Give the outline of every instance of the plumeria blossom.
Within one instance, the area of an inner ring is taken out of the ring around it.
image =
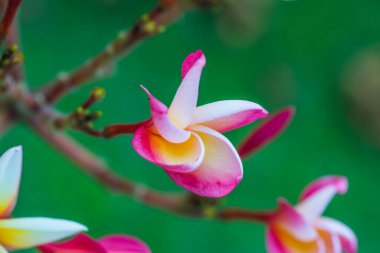
[[[321,216],[328,204],[336,193],[344,194],[348,188],[348,183],[346,178],[337,176],[327,176],[315,181],[306,188],[301,196],[301,200],[295,207],[291,206],[288,202],[282,199],[280,201],[278,210],[268,223],[267,240],[267,248],[269,253],[339,253],[344,252],[349,253],[353,253],[357,252],[357,240],[355,234],[344,224],[334,219]]]
[[[221,134],[248,124],[256,120],[268,116],[267,111],[257,104],[252,102],[240,100],[224,100],[197,107],[198,89],[202,71],[206,61],[204,54],[199,50],[187,56],[182,65],[182,82],[169,108],[153,96],[147,89],[143,87],[150,99],[151,119],[137,129],[133,138],[133,146],[142,157],[163,168],[174,182],[184,188],[198,195],[208,197],[221,197],[231,192],[241,180],[243,175],[242,162],[236,150],[228,139]]]
[[[39,247],[39,250],[43,253],[151,253],[150,248],[143,242],[137,238],[132,236],[126,235],[111,235],[103,237],[97,240],[95,240],[87,235],[83,234],[80,234],[70,240],[64,242],[56,243],[52,243]]]
[[[17,197],[21,175],[22,159],[22,147],[16,147],[10,149],[0,157],[0,253],[5,253],[9,251],[33,247],[43,244],[62,239],[88,229],[84,226],[75,222],[57,219],[45,218],[10,218],[10,215],[15,206]]]

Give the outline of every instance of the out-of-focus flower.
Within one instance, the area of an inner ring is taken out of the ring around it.
[[[182,66],[182,82],[169,109],[145,89],[150,99],[151,114],[152,118],[135,132],[133,139],[133,146],[142,157],[163,168],[175,183],[196,194],[207,197],[222,197],[231,192],[242,179],[243,173],[241,159],[232,144],[221,133],[235,129],[253,122],[268,115],[267,111],[257,104],[248,101],[236,100],[228,100],[216,102],[197,107],[198,90],[201,73],[206,61],[202,51],[198,50],[187,57]]]
[[[341,78],[341,89],[346,97],[347,101],[346,106],[344,106],[360,132],[369,141],[380,147],[380,109],[380,101],[379,97],[380,91],[380,44],[374,45],[359,51],[350,60],[343,69],[343,72]]]
[[[220,11],[217,16],[216,28],[218,33],[222,39],[231,46],[240,47],[247,47],[257,42],[265,32],[266,32],[271,13],[276,4],[276,1],[270,0],[223,0],[221,4],[223,8],[220,8]]]
[[[293,107],[285,107],[275,114],[268,119],[267,119],[256,129],[249,134],[241,143],[238,148],[238,152],[242,159],[248,156],[262,148],[271,141],[281,134],[288,125],[294,116],[295,110]]]
[[[70,221],[46,218],[9,218],[10,215],[15,206],[17,198],[21,175],[22,159],[22,147],[17,147],[9,149],[0,159],[0,252],[3,253],[9,251],[33,247],[62,239],[80,232],[88,229],[80,224]]]
[[[57,243],[53,243],[41,246],[39,249],[42,253],[150,253],[151,251],[147,245],[143,242],[135,237],[124,235],[111,235],[95,240],[85,234],[81,234],[65,242]]]
[[[347,190],[348,186],[347,179],[343,177],[333,176],[327,176],[315,181],[306,188],[301,196],[300,202],[294,207],[283,199],[280,200],[279,207],[273,216],[268,220],[267,243],[268,253],[340,253],[342,252],[353,253],[357,252],[357,240],[355,234],[345,225],[337,220],[321,216],[328,204],[336,193],[344,194]]]

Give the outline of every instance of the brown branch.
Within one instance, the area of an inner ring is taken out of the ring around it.
[[[144,16],[136,22],[134,26],[128,31],[121,32],[115,40],[108,44],[104,50],[70,73],[63,75],[43,86],[45,99],[47,103],[54,103],[70,90],[87,82],[96,77],[102,69],[109,65],[113,61],[125,54],[139,42],[146,38],[156,34],[162,31],[166,25],[170,23],[181,15],[189,3],[188,1],[180,0],[175,1],[163,1],[149,14]]]
[[[226,221],[234,221],[238,220],[256,222],[267,223],[273,216],[273,212],[267,211],[256,211],[244,209],[234,208],[227,208],[229,209],[222,210],[218,215],[219,219]]]
[[[0,24],[0,44],[4,41],[13,22],[14,18],[16,14],[20,4],[21,4],[22,0],[9,0],[8,3],[4,16]]]
[[[125,194],[132,197],[145,204],[159,208],[174,213],[178,212],[185,196],[180,194],[168,194],[155,191],[125,178],[122,178],[114,173],[110,169],[104,161],[88,151],[78,143],[70,138],[69,136],[53,132],[45,125],[39,122],[31,120],[30,125],[39,135],[81,168],[85,172],[90,175],[100,183],[109,189],[119,193]]]
[[[194,195],[183,193],[165,193],[157,191],[140,184],[138,184],[126,178],[122,178],[111,170],[104,161],[88,151],[78,143],[66,135],[55,133],[50,130],[47,126],[37,121],[30,120],[30,125],[38,134],[55,148],[80,167],[84,171],[108,189],[133,198],[141,203],[166,211],[173,214],[186,217],[206,219],[216,219],[225,221],[244,220],[266,222],[269,213],[238,209],[221,208],[219,199],[214,199],[202,198]]]

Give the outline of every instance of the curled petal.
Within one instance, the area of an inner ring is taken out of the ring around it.
[[[168,111],[167,107],[152,95],[145,87],[141,86],[148,96],[150,100],[151,113],[153,122],[157,130],[160,134],[164,138],[168,141],[174,143],[180,143],[186,141],[190,137],[190,133],[180,128],[173,124],[173,122],[169,119],[168,115]]]
[[[8,253],[8,251],[0,245],[0,253]]]
[[[173,143],[169,142],[153,132],[149,126],[143,125],[135,132],[132,142],[134,148],[142,157],[155,164],[169,171],[180,172],[190,172],[197,168],[203,161],[205,150],[202,140],[196,133],[192,133],[189,139],[182,143]]]
[[[288,231],[284,230],[280,228],[275,229],[270,227],[268,235],[267,242],[268,253],[326,253],[325,248],[323,242],[320,238],[316,238],[311,241],[303,241],[296,237]]]
[[[268,143],[277,137],[288,125],[292,119],[294,115],[295,109],[292,107],[286,107],[278,112],[274,115],[268,119],[262,124],[243,140],[243,142],[239,145],[238,152],[242,158],[246,157],[260,149]]]
[[[111,235],[102,238],[98,240],[99,244],[103,246],[107,251],[109,253],[151,253],[151,251],[149,247],[143,242],[137,238],[135,237],[124,235]]]
[[[184,188],[196,194],[204,197],[217,198],[222,197],[230,193],[242,179],[243,173],[241,160],[232,144],[221,134],[209,128],[201,126],[193,126],[191,129],[199,135],[203,141],[205,148],[205,155],[202,164],[195,170],[189,173],[176,173],[168,171],[167,172],[174,182]]]
[[[313,227],[311,223],[310,223],[293,207],[284,199],[279,199],[279,205],[278,210],[272,219],[271,224],[276,228],[286,231],[293,236],[299,240],[304,241],[311,241],[317,239],[317,233]]]
[[[346,253],[356,253],[357,251],[358,245],[356,236],[351,229],[344,224],[336,220],[330,218],[326,218],[324,217],[319,219],[316,223],[316,226],[321,230],[327,231],[338,236],[340,240],[342,247]]]
[[[268,114],[268,112],[258,104],[252,102],[240,100],[226,100],[212,103],[197,107],[192,120],[192,124],[196,125],[199,124],[213,129],[219,132],[224,132],[232,130],[249,124],[258,119],[266,117]]]
[[[64,220],[44,218],[19,218],[15,219],[6,219],[0,220],[0,245],[2,245],[6,248],[12,250],[28,248],[56,241],[83,231],[87,231],[87,228],[80,224],[73,222]]]
[[[185,60],[182,67],[182,71],[183,79],[181,85],[180,85],[169,109],[168,114],[169,117],[178,127],[185,128],[190,124],[197,104],[199,83],[203,67],[205,66],[206,62],[205,56],[204,56],[202,51],[199,50],[189,55]]]
[[[318,231],[320,237],[323,242],[324,248],[325,248],[325,252],[323,253],[341,253],[342,251],[342,246],[338,236],[336,234],[330,233],[323,231]]]
[[[16,147],[10,149],[0,157],[0,217],[5,217],[9,215],[12,211],[15,205],[17,198],[20,180],[21,175],[22,159],[22,147]]]
[[[84,234],[80,234],[75,237],[69,240],[64,242],[52,243],[47,244],[39,247],[39,251],[43,252],[44,253],[108,253],[100,244],[90,237]]]
[[[282,243],[280,239],[276,234],[272,228],[269,228],[267,232],[267,237],[266,235],[267,240],[266,241],[266,245],[268,253],[291,253],[293,252],[289,252]]]
[[[301,202],[297,206],[297,210],[307,217],[308,219],[312,221],[320,217],[333,197],[338,193],[344,194],[348,188],[348,183],[346,177],[334,176],[327,176],[319,179],[309,185],[304,191],[301,197]]]

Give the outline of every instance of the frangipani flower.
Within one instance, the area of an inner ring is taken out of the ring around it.
[[[95,240],[85,234],[81,234],[68,241],[59,243],[53,243],[41,246],[39,249],[42,253],[151,253],[151,251],[145,243],[138,239],[134,237],[126,235],[111,235]]]
[[[137,129],[133,138],[133,146],[142,157],[163,168],[175,183],[196,194],[207,197],[221,197],[231,192],[242,179],[243,173],[241,160],[237,152],[229,140],[221,134],[248,124],[256,120],[267,116],[267,111],[257,104],[248,101],[236,100],[228,100],[216,102],[197,107],[198,90],[201,73],[206,61],[203,52],[199,50],[187,56],[182,65],[182,82],[176,94],[170,107],[168,108],[151,94],[143,87],[150,99],[151,119]]]
[[[75,234],[88,229],[80,224],[70,221],[46,218],[9,218],[10,215],[15,206],[17,198],[21,175],[22,157],[22,151],[21,147],[10,148],[0,159],[0,253],[5,253],[9,250],[15,250],[33,247],[61,239]]]
[[[348,185],[346,178],[334,176],[326,176],[314,182],[306,188],[301,197],[300,203],[293,207],[286,201],[281,198],[279,208],[275,215],[268,221],[267,248],[269,253],[339,253],[344,252],[349,253],[353,253],[357,252],[357,240],[355,234],[344,224],[334,219],[321,216],[328,204],[336,193],[344,194],[347,191]]]

